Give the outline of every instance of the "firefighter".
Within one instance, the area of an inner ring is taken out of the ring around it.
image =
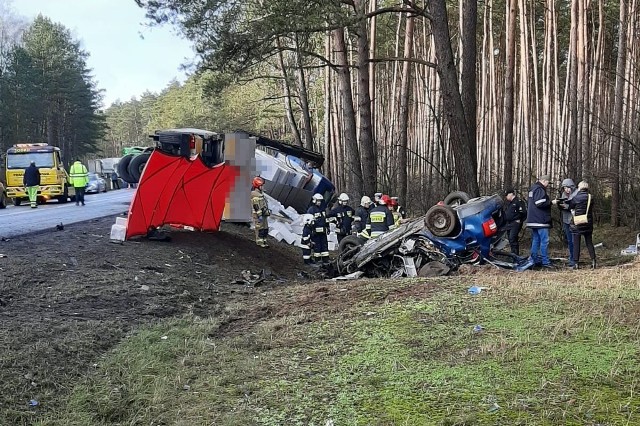
[[[267,243],[267,238],[269,229],[268,222],[268,216],[270,216],[270,212],[267,201],[264,195],[262,188],[265,182],[263,178],[257,176],[252,180],[251,202],[253,211],[252,215],[255,229],[256,239],[256,244],[261,247],[269,247]]]
[[[322,195],[317,193],[312,196],[312,204],[307,211],[307,214],[312,215],[314,224],[311,239],[313,246],[313,254],[314,260],[318,263],[329,263],[329,256],[327,234],[327,224],[325,211],[321,206],[324,199]]]
[[[364,238],[375,238],[387,231],[394,228],[393,216],[387,205],[390,201],[390,197],[387,195],[382,195],[378,205],[372,208],[369,214],[364,234]]]
[[[314,223],[314,219],[312,215],[308,214],[303,214],[303,227],[300,248],[301,246],[302,252],[303,260],[305,264],[313,264],[312,260],[311,253],[313,247],[313,243],[311,240],[313,233]]]
[[[366,196],[362,196],[360,206],[356,209],[354,219],[352,225],[352,232],[358,234],[364,231],[369,214],[372,204],[370,197]]]
[[[396,206],[395,209],[400,215],[401,217],[401,219],[406,219],[406,211],[404,207],[405,206],[400,205],[399,202],[399,198],[394,196],[395,197],[391,197],[391,200],[394,201]]]
[[[343,238],[351,233],[352,223],[354,219],[355,213],[354,209],[348,205],[349,199],[348,195],[345,193],[341,193],[338,198],[338,205],[336,206],[327,214],[328,222],[332,222],[336,224],[336,231],[338,242],[340,242]]]
[[[399,205],[398,207],[397,197],[395,201],[393,196],[389,201],[389,210],[391,211],[393,218],[394,226],[396,227],[400,224],[402,220],[402,216],[398,210]]]
[[[377,191],[374,195],[374,204],[377,205],[375,206],[380,205],[380,200],[383,194],[384,193],[378,192]]]

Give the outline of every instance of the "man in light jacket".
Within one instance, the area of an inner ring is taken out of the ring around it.
[[[89,182],[88,173],[87,167],[83,165],[80,160],[76,160],[72,165],[69,171],[70,180],[75,190],[75,196],[76,206],[80,205],[84,206],[85,204],[84,198],[85,192],[85,188]]]

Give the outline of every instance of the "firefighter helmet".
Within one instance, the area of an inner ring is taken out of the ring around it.
[[[259,176],[255,176],[252,181],[252,185],[254,188],[258,188],[264,185],[265,182],[263,178]]]
[[[390,197],[387,195],[385,194],[380,197],[379,204],[383,205],[387,205],[390,204]]]
[[[397,199],[393,199],[396,197],[391,197],[388,203],[390,207],[396,207],[398,206],[398,202]]]
[[[308,225],[313,223],[314,217],[312,214],[303,214],[302,216],[302,220],[304,225]]]
[[[349,201],[349,196],[345,193],[341,193],[338,198],[338,201],[346,203]]]
[[[313,195],[312,200],[314,203],[321,202],[325,199],[324,198],[321,194],[317,193]]]
[[[361,206],[366,207],[368,207],[372,202],[370,198],[371,197],[364,195],[361,199]]]

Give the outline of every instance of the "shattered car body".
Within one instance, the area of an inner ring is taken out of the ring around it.
[[[343,275],[361,271],[368,277],[428,276],[443,275],[455,270],[462,264],[475,264],[488,263],[498,267],[520,271],[530,268],[534,264],[528,260],[499,250],[505,243],[505,233],[500,228],[503,223],[502,214],[502,198],[498,195],[475,198],[455,207],[436,205],[424,216],[413,220],[374,239],[366,241],[356,236],[346,237],[341,244],[336,266],[339,273]]]

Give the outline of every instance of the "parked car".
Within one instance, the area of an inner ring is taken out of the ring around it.
[[[410,221],[374,239],[366,240],[354,235],[345,237],[340,244],[336,267],[339,274],[348,274],[360,271],[370,277],[386,277],[444,275],[464,264],[490,263],[498,267],[521,271],[525,270],[534,265],[531,261],[501,250],[506,244],[505,233],[501,228],[503,224],[502,199],[499,195],[493,195],[464,200],[456,196],[454,206],[440,204],[432,207],[425,216]]]
[[[86,187],[85,192],[87,193],[91,193],[106,192],[107,190],[106,181],[96,173],[89,173],[89,182]]]

